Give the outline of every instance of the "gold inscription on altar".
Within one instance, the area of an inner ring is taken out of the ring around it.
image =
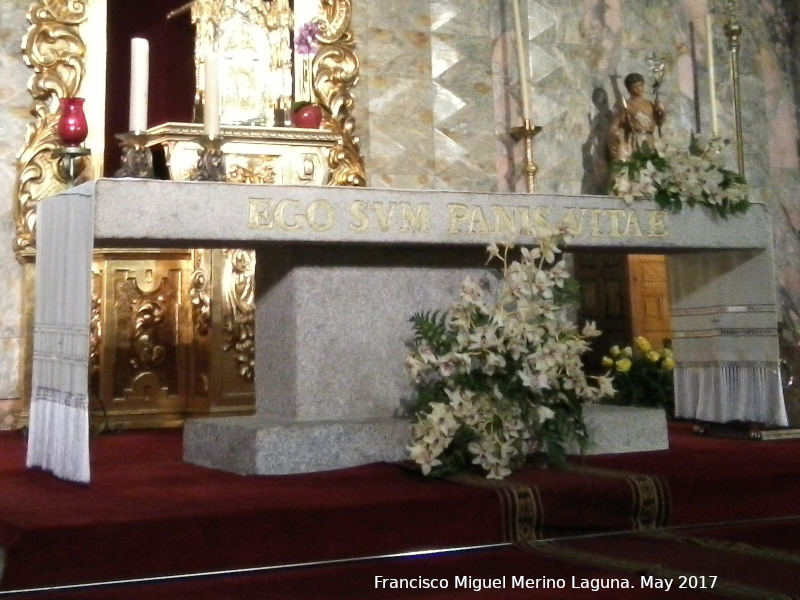
[[[535,236],[539,230],[566,227],[578,238],[619,240],[669,237],[666,211],[646,210],[541,206],[472,205],[456,203],[446,204],[445,214],[439,213],[435,223],[432,217],[433,206],[429,203],[352,201],[347,207],[337,207],[326,199],[307,200],[281,199],[250,199],[249,228],[254,229],[283,232],[326,232],[332,230],[342,220],[342,230],[356,234],[377,233],[423,234],[446,232],[452,236],[482,238],[499,238],[512,239],[519,236]]]
[[[513,207],[494,205],[489,208],[464,204],[448,204],[448,233],[452,235],[493,236],[533,236],[538,228],[556,229],[567,226],[575,237],[622,239],[639,238],[669,238],[666,212],[657,210],[646,210],[643,218],[638,211],[631,209],[580,208],[569,207],[556,209],[549,206],[528,207],[524,206]]]
[[[333,228],[336,221],[336,210],[329,202],[323,199],[313,201],[306,204],[298,200],[289,199],[279,201],[271,200],[251,200],[250,207],[249,228],[254,229],[292,231],[299,231],[309,229],[318,232],[324,232]]]
[[[349,230],[360,233],[368,232],[376,229],[383,232],[388,232],[394,228],[398,231],[404,233],[411,233],[415,232],[426,233],[430,231],[430,203],[414,204],[407,202],[372,202],[354,201],[350,207],[350,215],[352,219],[348,226]]]

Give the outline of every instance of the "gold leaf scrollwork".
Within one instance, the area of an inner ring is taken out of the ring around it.
[[[166,348],[158,342],[158,334],[164,319],[165,308],[162,303],[149,299],[142,299],[135,310],[134,329],[131,344],[131,356],[130,363],[134,369],[140,369],[151,370],[162,363],[166,355]]]
[[[192,309],[194,328],[198,335],[204,336],[208,334],[211,324],[211,289],[207,275],[201,268],[193,272],[191,276],[190,288],[188,293],[190,298]]]
[[[225,250],[226,263],[223,278],[224,300],[224,329],[227,340],[224,351],[232,351],[239,375],[247,381],[253,381],[255,369],[255,299],[254,291],[255,275],[255,256],[253,251],[241,249]]]
[[[226,180],[233,183],[260,184],[274,184],[276,180],[275,160],[274,157],[261,156],[252,158],[247,167],[240,165],[235,165],[226,173]]]
[[[333,120],[327,122],[324,127],[339,135],[339,141],[331,149],[328,156],[328,162],[331,172],[331,185],[342,186],[355,186],[362,187],[366,185],[366,177],[363,158],[360,154],[358,143],[358,138],[353,135],[354,120],[349,117],[343,121]]]
[[[317,95],[324,106],[331,114],[335,118],[348,115],[352,110],[354,103],[352,89],[358,81],[360,65],[357,57],[353,49],[354,44],[352,36],[349,32],[333,42],[321,45],[314,59],[314,83]]]
[[[101,295],[102,275],[100,272],[93,270],[92,277],[92,286],[89,340],[89,373],[91,378],[95,378],[100,371],[100,364],[101,360],[100,355],[103,332],[102,319],[102,299]]]
[[[352,4],[350,0],[321,0],[324,18],[320,20],[318,37],[322,43],[314,59],[314,86],[321,103],[331,116],[323,127],[340,136],[340,141],[331,151],[328,162],[332,172],[331,185],[366,186],[366,179],[363,158],[360,153],[358,138],[354,136],[355,121],[351,114],[354,104],[352,89],[358,82],[360,64],[354,50],[355,41],[350,25],[352,13]]]
[[[320,40],[327,44],[332,44],[336,42],[344,36],[351,36],[350,25],[352,14],[352,5],[351,0],[321,0],[321,8],[325,18],[320,23],[320,28],[317,35]]]
[[[34,101],[31,112],[35,120],[27,128],[25,144],[18,154],[18,179],[16,184],[14,213],[16,233],[13,247],[19,258],[23,251],[35,248],[35,222],[37,205],[40,200],[63,189],[66,183],[58,174],[57,163],[52,151],[60,146],[56,131],[59,115],[59,98],[77,95],[86,70],[86,46],[78,30],[79,25],[86,20],[88,0],[40,0],[29,7],[28,18],[31,24],[22,42],[25,63],[35,71],[27,84]]]

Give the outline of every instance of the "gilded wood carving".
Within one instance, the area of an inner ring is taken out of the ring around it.
[[[59,98],[79,95],[87,67],[87,45],[80,30],[88,18],[90,3],[105,0],[39,0],[31,4],[27,16],[31,24],[23,40],[22,46],[25,63],[34,70],[27,86],[33,98],[32,114],[33,120],[28,126],[25,142],[18,154],[18,172],[14,209],[16,233],[13,247],[18,256],[35,252],[35,231],[36,209],[39,201],[64,189],[66,182],[58,173],[53,151],[59,147],[56,129],[59,116]],[[318,50],[314,57],[314,85],[316,98],[330,116],[324,128],[338,136],[339,141],[329,154],[330,185],[366,185],[364,165],[355,131],[355,123],[352,113],[354,102],[352,91],[359,78],[359,62],[355,52],[355,41],[351,26],[352,0],[320,0],[320,15],[317,36],[320,42]]]
[[[91,375],[95,410],[99,404],[105,419],[116,419],[121,425],[144,423],[152,401],[160,397],[160,424],[178,424],[185,406],[194,414],[247,411],[252,398],[254,355],[252,284],[255,258],[252,252],[241,250],[204,251],[196,248],[183,257],[178,267],[169,251],[153,264],[185,271],[186,289],[175,290],[183,299],[142,298],[142,302],[119,303],[109,293],[116,270],[136,272],[152,255],[100,254],[95,257],[91,343]],[[67,188],[67,182],[60,173],[54,152],[61,147],[57,134],[61,98],[96,93],[89,71],[96,72],[96,59],[89,60],[88,52],[104,51],[104,42],[97,42],[97,32],[104,29],[106,0],[33,0],[27,14],[30,25],[22,40],[23,60],[33,70],[27,86],[33,100],[24,142],[18,154],[18,173],[14,198],[15,239],[12,246],[18,258],[26,267],[27,294],[33,295],[37,208],[40,201]],[[355,131],[353,88],[359,79],[359,66],[351,24],[352,0],[319,0],[315,21],[318,44],[312,59],[313,98],[328,113],[321,130],[291,130],[293,138],[286,143],[297,144],[297,136],[325,140],[330,185],[365,186],[365,170]],[[160,374],[166,362],[162,340],[176,336],[165,324],[164,311],[178,311],[181,305],[190,309],[177,315],[179,346],[191,348],[188,354],[175,357],[188,380],[177,385]],[[276,179],[268,156],[260,162],[241,165],[238,173],[241,182],[268,183]],[[277,144],[290,130],[277,127],[270,134]],[[30,355],[22,364],[23,381],[29,381]],[[115,417],[109,406],[123,400],[120,414]],[[226,353],[231,362],[214,360],[217,353]],[[26,317],[26,331],[32,330],[32,310]],[[102,148],[92,147],[94,155],[102,156]]]
[[[16,232],[13,248],[19,257],[35,247],[35,230],[36,210],[39,201],[63,189],[66,183],[59,177],[52,151],[60,146],[56,131],[59,114],[59,98],[77,95],[86,71],[86,46],[78,28],[86,20],[88,0],[40,0],[29,7],[28,18],[31,24],[23,40],[24,61],[34,70],[27,86],[33,98],[31,113],[34,119],[28,126],[25,143],[18,155],[18,175],[14,209]]]

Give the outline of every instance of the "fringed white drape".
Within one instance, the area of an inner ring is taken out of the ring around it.
[[[85,185],[40,202],[37,213],[36,294],[31,402],[27,459],[27,467],[40,467],[63,479],[85,483],[90,482],[89,449],[88,388],[89,333],[91,313],[91,268],[93,241],[93,206],[92,187]]]
[[[722,423],[734,421],[753,422],[776,426],[788,426],[779,368],[780,360],[777,330],[777,293],[771,249],[724,252],[708,252],[668,256],[672,307],[673,346],[677,363],[674,376],[675,386],[676,416],[705,421]]]
[[[693,418],[703,421],[723,423],[734,421],[753,422],[783,426],[788,425],[788,419],[784,404],[778,365],[735,363],[702,364],[679,364],[675,371],[676,415]],[[725,399],[720,401],[711,399]]]

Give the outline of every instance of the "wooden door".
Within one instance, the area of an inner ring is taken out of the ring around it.
[[[587,321],[593,321],[602,333],[601,337],[592,341],[592,349],[584,358],[584,364],[588,371],[602,371],[601,360],[612,345],[625,346],[631,343],[631,330],[629,292],[629,281],[626,254],[609,252],[574,253],[574,266],[575,278],[579,282],[581,294],[579,313],[579,322],[581,326]]]
[[[634,337],[639,336],[644,336],[656,347],[662,347],[665,340],[669,340],[671,336],[670,309],[665,256],[659,255],[628,255],[628,264],[630,291],[632,333]]]

